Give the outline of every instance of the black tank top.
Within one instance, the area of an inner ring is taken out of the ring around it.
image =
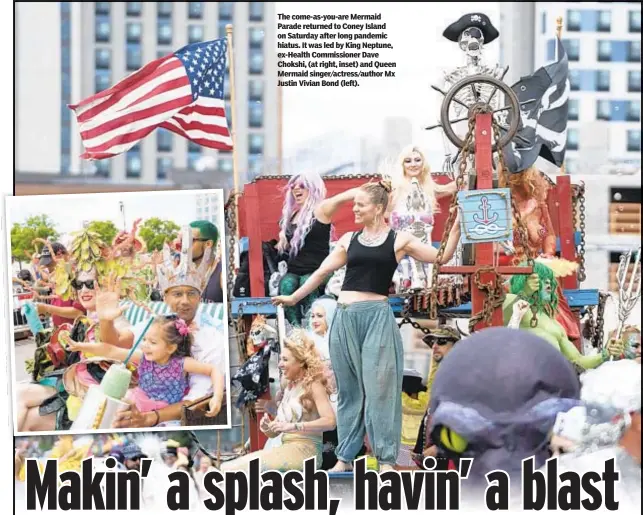
[[[358,237],[362,231],[353,234],[347,253],[347,263],[345,277],[341,291],[353,291],[366,292],[388,296],[394,273],[398,266],[394,248],[396,232],[391,230],[386,239],[381,245],[374,247],[368,247],[361,244]]]
[[[328,255],[330,250],[330,240],[331,224],[324,224],[315,219],[298,253],[295,257],[288,260],[288,272],[298,275],[304,275],[311,274],[317,270]],[[287,232],[286,237],[290,245],[296,225],[292,224],[292,229]]]
[[[202,300],[207,303],[223,303],[223,292],[221,285],[222,262],[220,260],[215,269],[211,275],[208,283],[202,296]]]

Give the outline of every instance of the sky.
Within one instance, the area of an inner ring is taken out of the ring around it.
[[[196,219],[196,192],[150,192],[136,193],[119,193],[75,195],[29,196],[7,197],[7,217],[9,229],[15,223],[23,223],[29,216],[47,214],[55,222],[58,233],[65,234],[82,229],[84,221],[112,221],[120,231],[124,227],[123,216],[120,211],[120,202],[124,203],[126,229],[130,230],[135,219],[139,218],[146,219],[154,217],[172,221],[181,226],[188,224]],[[208,193],[220,194],[220,190],[202,190],[198,194]]]
[[[499,2],[405,3],[382,2],[346,3],[277,3],[276,12],[287,14],[382,14],[382,21],[387,24],[388,42],[393,43],[393,50],[386,50],[386,59],[397,63],[396,78],[373,79],[356,88],[312,87],[283,87],[283,129],[284,155],[288,156],[290,150],[326,134],[342,131],[358,135],[382,137],[384,118],[390,116],[406,117],[413,123],[415,144],[435,152],[432,165],[438,165],[443,159],[443,143],[440,131],[425,131],[424,127],[438,122],[442,96],[430,88],[431,84],[441,85],[443,72],[464,64],[464,55],[457,45],[441,36],[444,29],[462,15],[473,12],[484,12],[498,29],[499,23]],[[499,44],[497,39],[485,48],[485,60],[489,63],[498,62]]]

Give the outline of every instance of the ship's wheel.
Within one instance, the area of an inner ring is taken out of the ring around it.
[[[461,151],[465,145],[465,141],[459,137],[454,128],[455,124],[469,120],[472,115],[483,113],[492,113],[495,121],[499,125],[501,136],[499,141],[494,141],[492,151],[497,151],[498,147],[503,148],[516,136],[520,125],[520,106],[531,101],[521,103],[513,90],[501,80],[495,78],[489,75],[473,75],[458,81],[447,93],[434,86],[435,89],[445,96],[441,107],[441,126],[448,139]],[[474,139],[467,150],[474,153]],[[460,111],[460,117],[454,118],[454,111]],[[499,104],[496,100],[497,95],[501,96]],[[494,107],[495,103],[505,107]]]

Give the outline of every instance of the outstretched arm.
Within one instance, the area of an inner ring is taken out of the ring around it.
[[[326,277],[346,264],[347,258],[346,249],[350,240],[351,233],[347,233],[341,238],[333,251],[322,263],[319,268],[315,271],[301,287],[291,295],[273,297],[273,303],[276,305],[295,305],[306,297],[318,287]]]
[[[217,369],[217,368],[209,364],[203,363],[189,357],[184,360],[184,371],[189,374],[209,375],[211,378],[213,390],[213,395],[210,404],[210,410],[208,413],[209,416],[217,416],[221,408],[223,400],[224,384],[224,377]]]
[[[409,235],[403,247],[405,254],[419,261],[427,263],[435,263],[438,256],[438,250],[430,244],[424,244],[416,237]],[[449,236],[442,259],[440,264],[444,264],[452,258],[454,254],[461,236],[460,221],[459,211],[453,228]],[[398,238],[401,236],[398,233]]]
[[[320,203],[315,209],[314,215],[320,222],[326,224],[330,223],[336,211],[346,202],[353,200],[359,188],[353,188],[325,200]]]
[[[600,354],[589,356],[582,355],[573,343],[564,335],[560,340],[560,348],[562,353],[569,361],[578,365],[585,370],[593,369],[605,362],[605,360],[602,354]]]

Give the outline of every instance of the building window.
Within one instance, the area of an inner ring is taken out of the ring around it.
[[[542,11],[541,14],[541,34],[545,34],[547,31],[547,16],[546,11]]]
[[[263,101],[264,84],[262,80],[254,79],[249,80],[249,90],[248,88],[249,96],[249,100],[254,101]]]
[[[202,157],[202,155],[200,151],[198,152],[188,152],[188,168],[191,170],[198,170],[197,164]]]
[[[109,178],[111,173],[111,159],[103,159],[101,160],[97,160],[93,162],[95,169],[94,175],[98,177]]]
[[[579,103],[578,99],[571,99],[569,100],[568,109],[568,120],[573,121],[578,121],[579,119]]]
[[[95,40],[98,42],[109,42],[111,35],[111,22],[109,17],[100,16],[95,18]]]
[[[172,25],[170,21],[164,20],[159,20],[157,27],[157,44],[162,45],[172,45]]]
[[[264,30],[257,28],[249,28],[249,40],[250,48],[257,49],[262,49],[263,45],[264,37]]]
[[[579,91],[581,88],[581,75],[579,71],[580,70],[571,69],[573,70],[569,70],[569,74],[570,86],[571,91]]]
[[[597,60],[600,62],[607,62],[612,60],[612,45],[611,41],[603,40],[598,41],[598,45]]]
[[[627,151],[632,152],[641,152],[641,130],[627,130]]]
[[[255,22],[259,22],[263,21],[264,15],[264,2],[249,2],[249,20]]]
[[[611,108],[611,102],[608,100],[597,100],[596,105],[597,112],[596,117],[597,120],[602,120],[607,121],[611,120],[612,109]]]
[[[580,57],[580,41],[577,39],[571,39],[567,40],[563,40],[563,44],[567,53],[569,61],[574,62],[579,61]]]
[[[252,49],[251,48],[249,56],[249,74],[262,74],[264,70],[264,56],[262,50]]]
[[[567,132],[567,150],[572,151],[579,149],[579,135],[578,130],[573,128],[569,128]]]
[[[629,20],[629,32],[634,33],[641,33],[641,10],[637,11],[630,11],[628,16]]]
[[[188,2],[188,15],[190,19],[201,19],[203,16],[203,2]]]
[[[188,144],[187,149],[189,153],[196,153],[201,154],[203,149],[204,148],[200,145],[191,140],[188,140]]]
[[[172,15],[172,6],[173,2],[157,2],[157,17],[160,18],[170,18]]]
[[[637,41],[627,41],[627,62],[641,62],[641,40]]]
[[[264,107],[262,102],[250,102],[249,107],[249,119],[248,123],[250,128],[261,128],[263,125],[264,111]]]
[[[248,138],[249,146],[249,154],[263,154],[264,143],[264,139],[263,134],[250,134]]]
[[[263,170],[263,155],[252,155],[248,157],[248,167],[249,175],[248,179],[253,180],[257,177],[262,174]]]
[[[132,42],[136,43],[141,41],[142,27],[141,22],[128,22],[126,26],[126,36],[127,42],[133,43]]]
[[[195,43],[202,42],[204,37],[204,29],[202,25],[188,25],[188,43],[191,44]]]
[[[104,48],[99,48],[95,50],[95,65],[96,69],[109,69],[111,64],[111,50]]]
[[[110,10],[111,2],[95,2],[95,14],[98,15],[108,15],[110,14]]]
[[[157,179],[167,179],[170,171],[173,167],[173,159],[170,157],[158,157],[157,160]]]
[[[140,16],[142,11],[142,2],[126,2],[126,12],[127,16]]]
[[[126,178],[140,178],[142,169],[142,163],[140,150],[140,146],[138,144],[128,151],[127,150],[126,159]]]
[[[168,49],[157,49],[157,59],[163,58],[168,56],[172,51]]]
[[[109,88],[111,83],[111,75],[109,70],[102,70],[98,69],[100,70],[96,70],[95,77],[95,92],[98,93],[104,90]]]
[[[218,16],[220,21],[233,21],[234,6],[234,2],[218,2],[219,10]]]
[[[631,122],[640,122],[640,114],[641,106],[640,101],[627,101],[627,106],[626,121]]]
[[[633,70],[628,72],[628,92],[641,92],[641,70]]]
[[[611,11],[602,10],[598,12],[597,25],[596,30],[599,32],[611,32]]]
[[[127,44],[126,51],[126,66],[128,71],[137,70],[142,67],[142,48],[140,44],[136,43]]]
[[[581,12],[577,10],[567,10],[567,31],[573,32],[577,32],[581,30],[581,21],[582,19]]]
[[[610,91],[610,71],[606,70],[597,70],[596,73],[596,91],[601,91],[603,92]]]
[[[173,136],[172,132],[162,128],[157,129],[157,151],[172,151]]]
[[[228,173],[232,173],[233,171],[233,163],[232,159],[226,158],[219,158],[218,161],[217,167],[220,172]]]

